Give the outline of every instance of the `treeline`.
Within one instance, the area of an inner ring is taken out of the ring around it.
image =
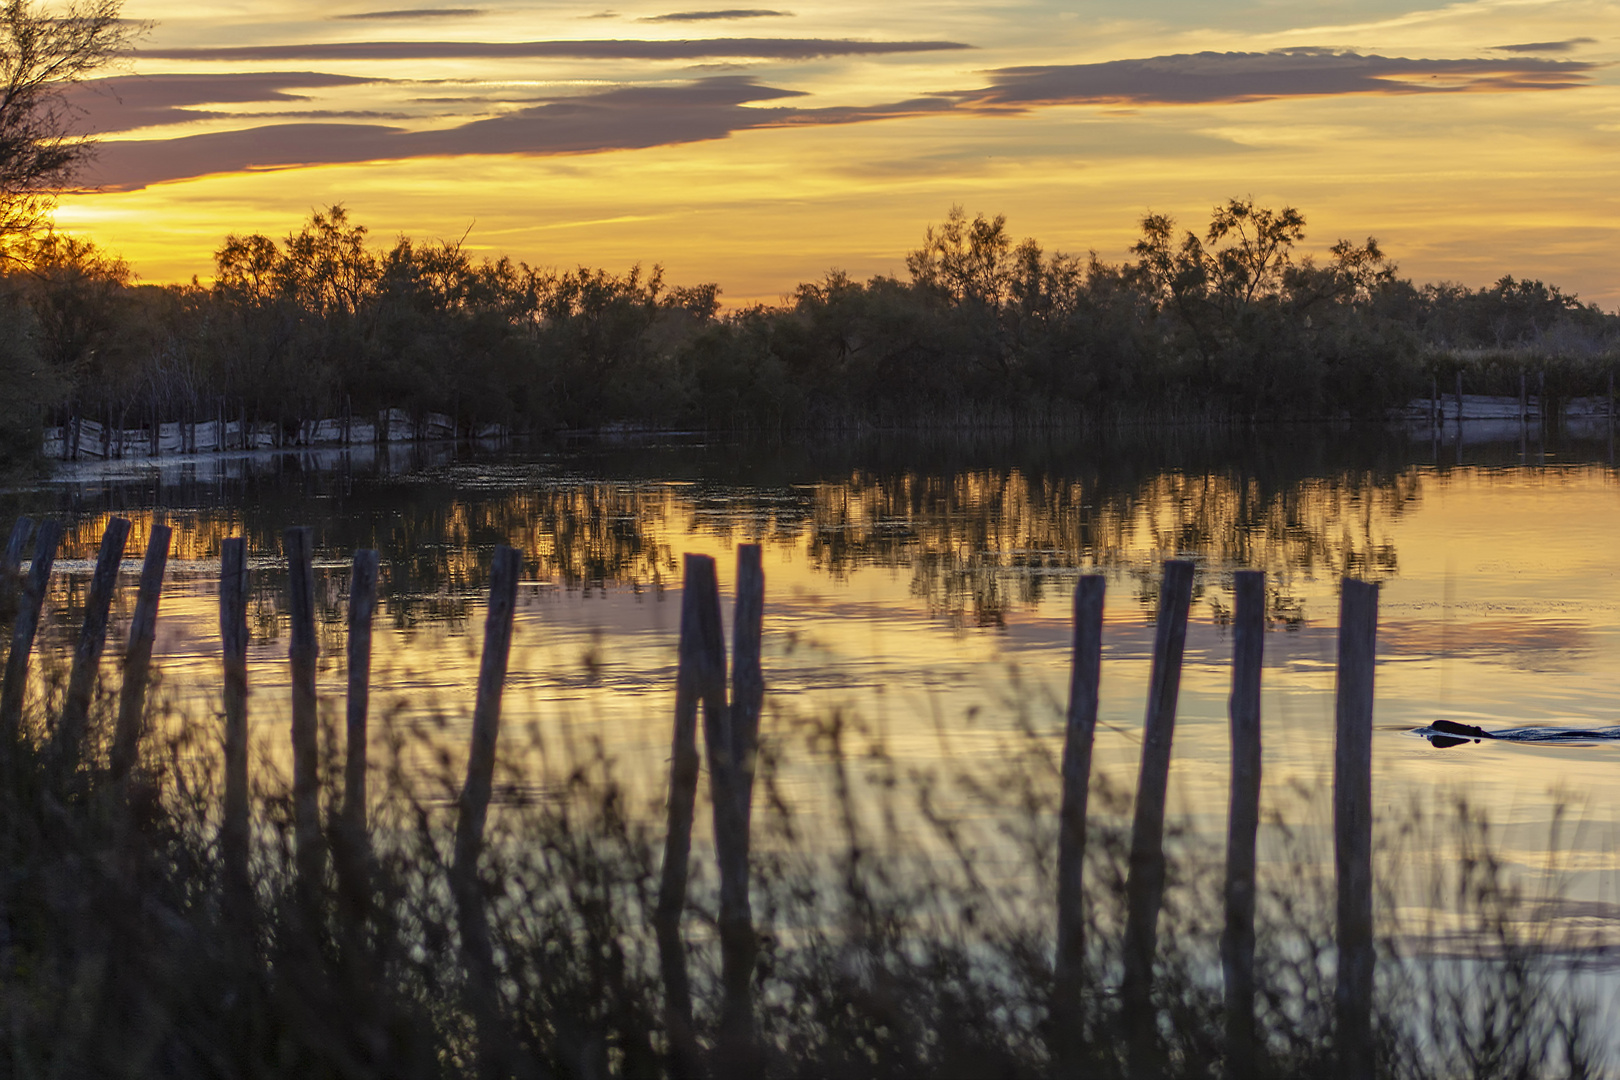
[[[293,420],[394,407],[451,413],[459,419],[545,431],[616,423],[794,430],[855,422],[1066,421],[1105,417],[1315,418],[1381,416],[1464,364],[1506,386],[1518,369],[1551,365],[1589,375],[1620,353],[1620,319],[1542,282],[1505,278],[1480,290],[1449,283],[1419,286],[1401,278],[1375,241],[1340,241],[1321,259],[1300,253],[1305,218],[1236,199],[1216,208],[1204,232],[1179,231],[1168,217],[1147,216],[1129,262],[1048,253],[1034,240],[1015,242],[1003,219],[951,212],[907,258],[907,276],[855,281],[839,270],[799,287],[780,304],[720,312],[718,285],[666,287],[661,269],[543,271],[509,259],[475,260],[456,244],[400,240],[379,248],[340,205],[316,214],[287,239],[231,235],[216,254],[212,284],[140,286],[126,264],[81,240],[46,232],[21,251],[0,287],[0,375],[12,390],[1,405],[10,454],[34,450],[42,421],[78,414],[130,427],[157,418],[213,417],[221,401],[257,420]]]

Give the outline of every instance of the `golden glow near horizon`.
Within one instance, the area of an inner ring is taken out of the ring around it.
[[[230,231],[286,235],[314,209],[341,201],[383,243],[396,235],[465,240],[470,249],[542,266],[664,264],[672,282],[719,281],[727,303],[769,302],[836,266],[858,277],[903,271],[905,254],[951,206],[1007,215],[1012,231],[1058,249],[1123,260],[1144,212],[1167,212],[1196,228],[1214,204],[1239,194],[1306,212],[1309,250],[1373,234],[1412,279],[1482,285],[1506,273],[1554,282],[1610,309],[1620,306],[1620,184],[1620,38],[1620,3],[1579,0],[1217,6],[1162,0],[1133,4],[798,4],[747,11],[671,3],[517,5],[503,0],[440,8],[395,8],[394,2],[177,4],[163,0],[126,0],[125,16],[154,24],[125,70],[78,100],[104,141],[93,190],[64,197],[56,220],[126,258],[147,282],[209,277],[213,252]]]

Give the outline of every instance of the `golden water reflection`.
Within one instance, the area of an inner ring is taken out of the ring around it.
[[[69,525],[45,640],[58,650],[72,639],[100,532],[114,512],[135,521],[118,619],[127,620],[140,548],[154,519],[175,527],[174,559],[160,623],[159,658],[171,688],[190,687],[192,712],[206,720],[217,696],[217,553],[223,537],[246,535],[252,568],[255,736],[274,757],[286,739],[285,598],[278,537],[288,524],[312,524],[317,536],[323,696],[341,705],[348,552],[378,546],[385,561],[375,700],[400,724],[442,714],[457,733],[470,712],[489,556],[500,542],[521,548],[527,561],[507,699],[507,721],[549,732],[547,746],[600,739],[649,807],[659,799],[666,760],[682,553],[715,555],[727,589],[737,542],[765,545],[768,727],[844,708],[882,732],[887,751],[916,770],[946,772],[1001,758],[1025,724],[1056,749],[1067,682],[1069,592],[1078,573],[1100,570],[1110,578],[1097,768],[1129,788],[1139,749],[1160,560],[1191,557],[1199,566],[1176,739],[1171,799],[1197,833],[1220,836],[1226,801],[1231,572],[1244,567],[1268,571],[1270,616],[1264,689],[1268,804],[1323,824],[1330,777],[1337,579],[1344,573],[1382,581],[1375,758],[1381,827],[1442,793],[1466,789],[1503,824],[1507,860],[1529,877],[1544,873],[1546,827],[1565,804],[1582,828],[1565,834],[1572,898],[1596,903],[1615,897],[1616,748],[1468,746],[1441,752],[1406,732],[1440,717],[1481,726],[1604,726],[1620,720],[1620,575],[1613,567],[1613,538],[1620,534],[1620,484],[1601,447],[1566,446],[1521,465],[1509,449],[1470,448],[1464,462],[1386,433],[1216,435],[1177,432],[1061,442],[852,443],[807,448],[672,446],[535,451],[436,463],[403,472],[316,469],[275,459],[114,482],[87,469],[35,490],[3,496],[5,514],[57,515]],[[812,813],[827,797],[813,763],[784,762],[783,789]]]

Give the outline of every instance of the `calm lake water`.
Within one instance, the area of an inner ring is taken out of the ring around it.
[[[1222,835],[1227,794],[1231,579],[1238,568],[1267,571],[1270,613],[1263,692],[1267,805],[1316,828],[1328,821],[1338,580],[1344,573],[1382,582],[1374,755],[1381,838],[1415,806],[1434,809],[1461,792],[1490,813],[1510,866],[1537,882],[1547,873],[1550,824],[1563,814],[1554,875],[1594,926],[1615,914],[1620,743],[1573,746],[1470,744],[1441,751],[1410,732],[1438,718],[1489,727],[1620,725],[1620,480],[1609,439],[1437,441],[1382,429],[1219,432],[1177,429],[1092,436],[866,437],[795,446],[685,443],[483,453],[396,447],[395,458],[262,456],[75,465],[35,488],[0,494],[0,524],[22,513],[69,523],[45,640],[60,650],[73,638],[90,565],[109,514],[135,521],[117,619],[127,621],[148,524],[161,519],[176,529],[157,649],[167,688],[193,723],[212,723],[218,695],[217,553],[222,537],[246,535],[250,553],[254,736],[271,759],[283,755],[288,714],[282,528],[314,525],[321,582],[323,693],[340,713],[347,558],[356,547],[379,547],[384,565],[373,702],[402,725],[441,715],[459,743],[471,710],[488,564],[496,544],[516,545],[527,557],[504,719],[515,753],[555,759],[599,739],[650,807],[661,797],[671,716],[682,553],[714,554],[727,591],[740,541],[765,545],[767,740],[809,719],[848,715],[906,771],[953,776],[1009,759],[1010,747],[1032,739],[1056,753],[1067,686],[1071,589],[1082,571],[1109,576],[1097,769],[1128,789],[1135,781],[1160,561],[1193,558],[1198,571],[1175,742],[1171,802],[1196,834]],[[824,774],[784,753],[783,790],[814,814],[825,798]]]

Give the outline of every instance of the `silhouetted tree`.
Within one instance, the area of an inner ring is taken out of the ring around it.
[[[37,228],[52,204],[53,195],[72,182],[94,148],[93,141],[73,131],[73,113],[62,92],[112,61],[144,27],[120,19],[121,0],[81,0],[54,11],[43,9],[26,0],[6,0],[0,8],[0,254],[12,253],[15,241]]]
[[[953,208],[908,257],[909,279],[880,275],[861,282],[838,270],[799,286],[784,303],[722,312],[715,283],[667,287],[661,268],[542,270],[507,259],[475,259],[458,243],[399,240],[385,249],[340,204],[315,213],[285,238],[229,236],[218,251],[213,285],[137,287],[124,266],[83,242],[45,233],[35,248],[33,271],[6,274],[0,317],[14,328],[1,359],[56,404],[72,398],[98,416],[109,406],[210,417],[220,396],[255,420],[304,419],[392,407],[452,413],[462,422],[505,421],[545,429],[631,424],[790,429],[850,423],[993,422],[1105,417],[1377,417],[1427,391],[1430,376],[1467,364],[1472,386],[1510,393],[1523,369],[1559,355],[1548,393],[1591,393],[1620,348],[1620,320],[1541,282],[1505,278],[1480,290],[1445,284],[1420,288],[1400,278],[1376,240],[1340,240],[1320,256],[1303,251],[1305,215],[1236,198],[1214,208],[1203,232],[1181,231],[1168,216],[1149,215],[1129,263],[1050,252],[1034,239],[1014,240],[1003,219]]]

